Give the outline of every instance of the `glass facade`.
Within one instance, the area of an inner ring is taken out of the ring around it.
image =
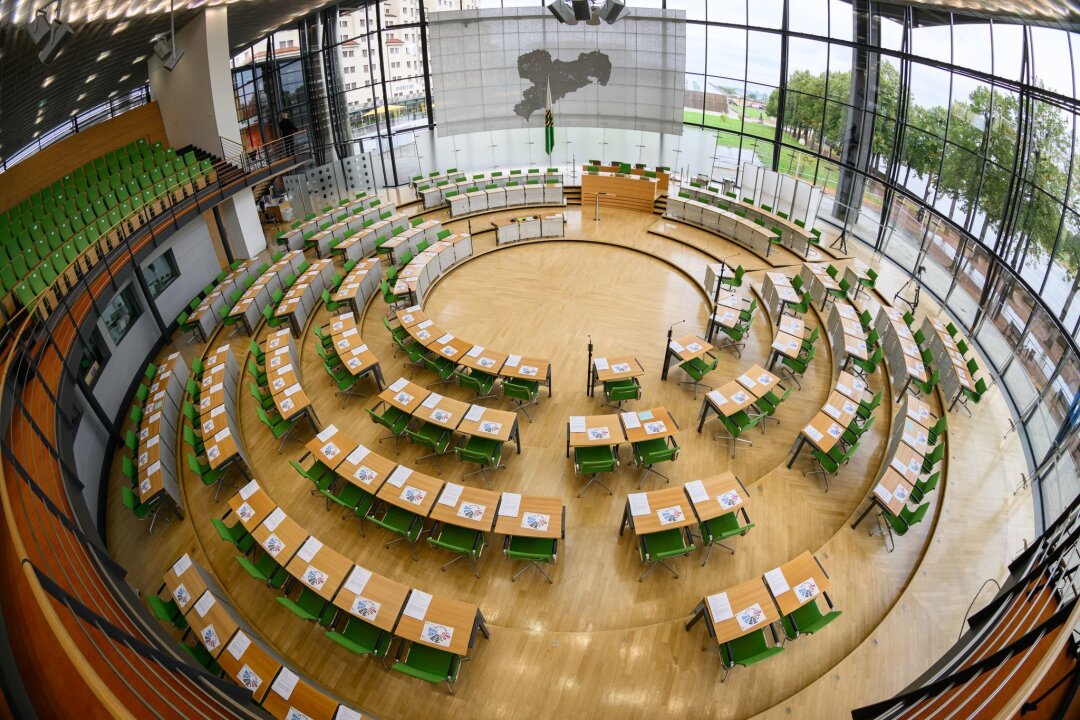
[[[560,128],[553,162],[582,162],[574,147],[603,148],[605,157],[627,157],[737,181],[743,163],[761,164],[818,185],[826,195],[819,221],[835,224],[920,280],[974,339],[1015,413],[1042,503],[1040,521],[1049,523],[1080,490],[1075,402],[1080,388],[1080,173],[1073,166],[1077,137],[1076,75],[1080,68],[1080,34],[1006,18],[993,18],[860,0],[639,0],[630,6],[681,8],[687,15],[685,135],[648,137],[638,132]],[[426,79],[428,17],[446,9],[541,5],[537,0],[391,0],[361,7],[343,4],[322,13],[324,24],[337,23],[312,52],[323,68],[341,67],[340,77],[328,79],[319,90],[299,72],[304,24],[277,32],[234,59],[241,122],[257,117],[274,132],[274,113],[285,107],[308,123],[308,111],[325,97],[344,110],[348,127],[334,127],[334,143],[377,154],[375,166],[383,185],[401,185],[414,174],[451,165],[466,169],[533,161],[534,145],[543,138],[528,130],[437,139],[432,127],[430,86]]]

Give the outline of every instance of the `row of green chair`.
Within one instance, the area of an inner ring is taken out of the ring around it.
[[[253,355],[248,360],[247,368],[249,373],[254,379],[258,387],[249,386],[254,397],[259,400],[255,409],[260,421],[269,428],[274,438],[280,440],[277,452],[281,455],[282,449],[297,421],[297,418],[286,419],[281,417],[271,399],[271,404],[268,408],[263,401],[264,393],[269,394],[269,386],[264,364],[262,366]]]

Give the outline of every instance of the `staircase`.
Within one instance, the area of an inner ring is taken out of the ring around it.
[[[581,205],[582,201],[581,196],[581,186],[568,186],[564,185],[564,197],[567,205]]]
[[[662,216],[666,212],[668,196],[666,195],[661,195],[654,201],[654,212]]]

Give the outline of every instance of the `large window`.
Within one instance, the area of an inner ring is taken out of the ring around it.
[[[114,346],[118,346],[143,311],[136,298],[132,284],[130,283],[115,296],[106,308],[103,314],[103,320]]]

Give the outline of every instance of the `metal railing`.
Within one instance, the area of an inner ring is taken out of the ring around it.
[[[310,156],[310,144],[306,130],[300,130],[295,133],[276,139],[253,148],[246,147],[241,143],[219,136],[221,156],[226,162],[248,173],[258,170],[270,168],[290,158]]]

